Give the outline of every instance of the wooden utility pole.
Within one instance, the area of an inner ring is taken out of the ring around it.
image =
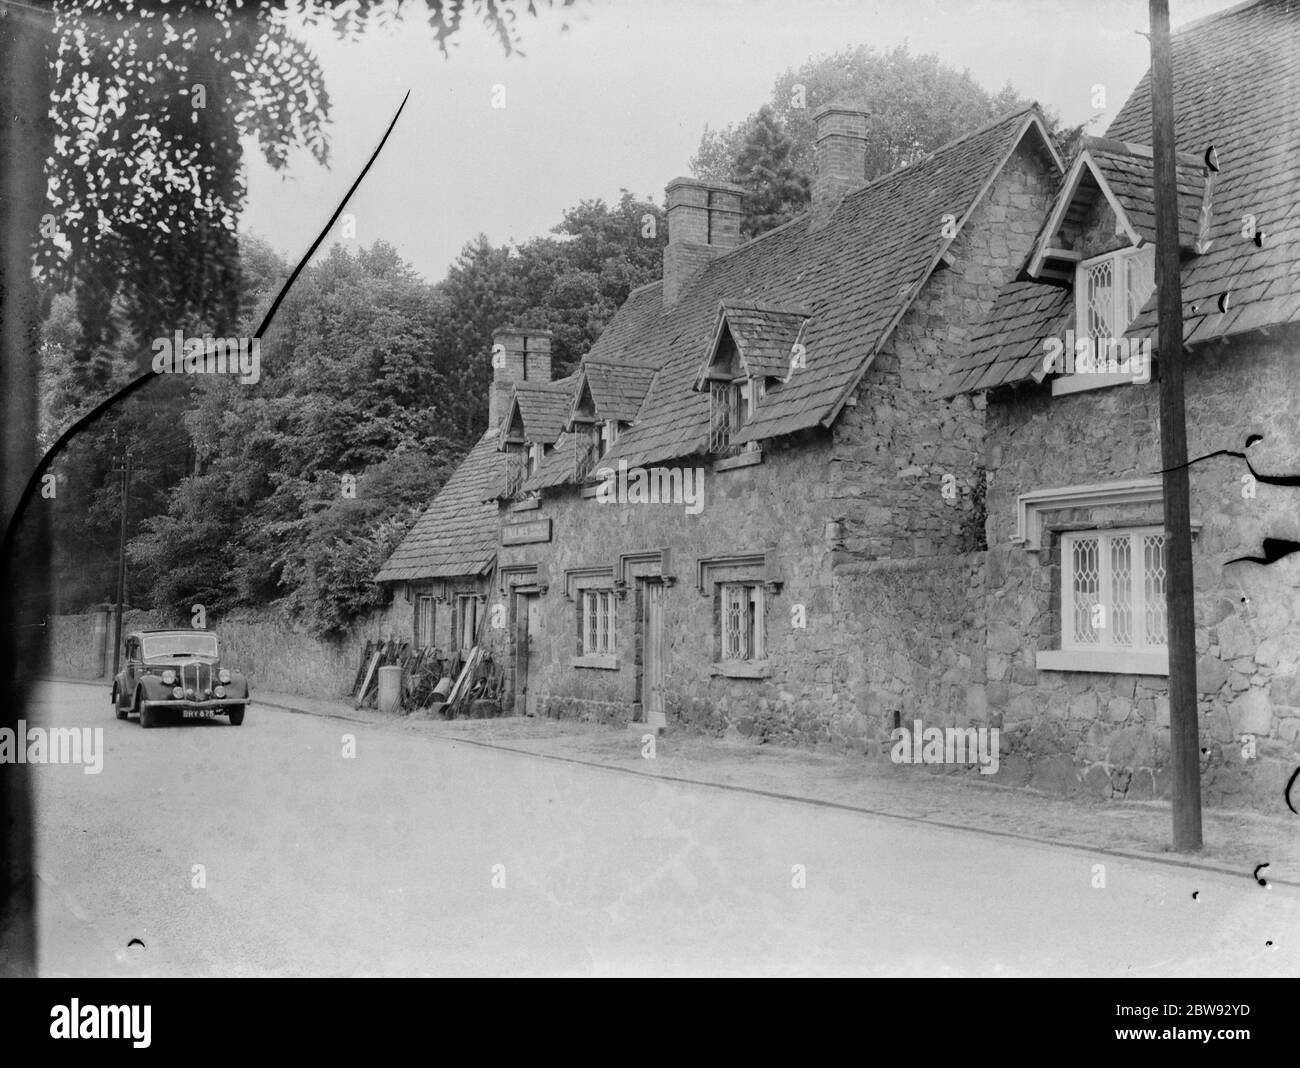
[[[1166,565],[1169,679],[1169,705],[1174,849],[1183,853],[1200,850],[1202,842],[1195,648],[1194,580],[1192,563],[1183,366],[1184,360],[1174,102],[1169,25],[1168,0],[1149,0],[1151,64],[1152,137],[1156,226],[1156,275],[1158,322],[1158,355]]]
[[[127,524],[129,492],[131,472],[131,455],[129,450],[124,450],[122,463],[119,469],[122,476],[120,509],[121,507],[117,589],[115,610],[114,635],[113,678],[116,679],[119,670],[122,647],[122,621],[125,596]]]

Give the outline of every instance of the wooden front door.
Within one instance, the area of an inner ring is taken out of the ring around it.
[[[644,594],[642,688],[642,698],[646,726],[661,728],[667,726],[663,699],[664,653],[662,596],[664,587],[661,582],[646,582],[643,588]]]
[[[530,672],[535,674],[540,666],[537,655],[540,632],[540,597],[535,593],[516,593],[515,686],[515,710],[529,716],[536,715],[536,690],[530,683]]]

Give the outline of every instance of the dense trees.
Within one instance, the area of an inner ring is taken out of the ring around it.
[[[76,609],[112,595],[119,498],[111,457],[130,446],[136,468],[129,514],[130,600],[182,616],[198,601],[212,612],[278,602],[320,634],[336,631],[385,599],[370,578],[486,425],[491,332],[505,323],[544,325],[553,330],[557,377],[576,364],[632,289],[658,278],[666,229],[661,208],[624,192],[614,207],[593,199],[568,210],[551,235],[496,248],[482,236],[466,245],[442,282],[429,286],[382,241],[354,254],[336,245],[303,273],[263,342],[260,381],[249,385],[227,376],[167,376],[80,438],[60,462],[61,487],[55,547],[62,609]],[[49,441],[80,412],[87,389],[72,358],[80,331],[72,297],[57,297],[45,327],[44,436]],[[249,333],[290,266],[264,242],[243,238],[236,331]],[[139,358],[122,334],[101,360],[106,387],[130,377]]]
[[[920,159],[934,149],[1023,104],[1010,83],[994,95],[987,92],[966,72],[947,67],[934,55],[913,55],[905,44],[883,52],[862,44],[811,60],[778,76],[769,101],[745,120],[719,130],[706,129],[690,166],[697,177],[734,182],[746,188],[744,232],[751,236],[781,224],[806,207],[815,131],[812,117],[819,107],[839,98],[864,103],[872,115],[866,174],[868,180]]]

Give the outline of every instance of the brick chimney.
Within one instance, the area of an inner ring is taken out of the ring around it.
[[[814,172],[811,193],[812,228],[819,228],[825,224],[846,194],[866,184],[866,153],[870,116],[863,106],[847,101],[833,101],[815,111]]]
[[[492,379],[489,401],[489,427],[498,427],[505,415],[512,388],[518,382],[549,383],[552,379],[551,343],[554,334],[548,330],[508,327],[496,329],[493,335]]]
[[[663,304],[666,309],[676,302],[690,280],[708,261],[741,244],[740,229],[742,187],[684,177],[671,180],[666,189],[668,228],[668,242],[664,252],[663,283]]]

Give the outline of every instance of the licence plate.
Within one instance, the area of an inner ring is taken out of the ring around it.
[[[214,718],[215,714],[214,710],[208,709],[184,709],[182,712],[182,718],[187,719],[209,719]]]

